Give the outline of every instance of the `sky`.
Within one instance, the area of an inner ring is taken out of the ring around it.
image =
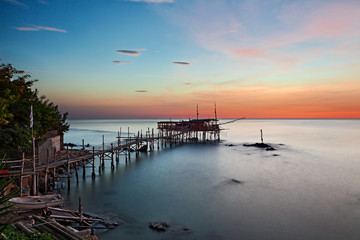
[[[13,65],[16,69],[23,69],[38,81],[33,87],[60,107],[62,111],[69,112],[69,118],[195,118],[198,104],[200,117],[205,118],[214,117],[214,107],[216,103],[218,118],[360,118],[360,0],[354,0],[183,0],[33,0],[0,0],[0,62]]]

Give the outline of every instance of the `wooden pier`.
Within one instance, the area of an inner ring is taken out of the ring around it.
[[[30,185],[29,182],[33,185],[32,189],[26,189],[30,192],[32,190],[32,196],[40,192],[46,194],[49,190],[49,183],[54,190],[58,178],[59,180],[58,172],[63,172],[68,182],[68,189],[69,191],[72,172],[75,172],[76,181],[79,182],[79,174],[78,169],[82,166],[82,177],[86,178],[86,169],[90,168],[92,178],[96,178],[96,168],[95,160],[98,159],[98,170],[100,175],[105,167],[105,161],[110,161],[112,171],[115,167],[115,163],[119,163],[121,155],[123,156],[126,163],[131,160],[132,154],[137,158],[141,152],[145,152],[159,150],[168,146],[172,147],[173,145],[197,141],[220,141],[220,127],[217,119],[194,119],[186,121],[168,121],[158,122],[158,130],[156,134],[154,129],[143,132],[138,130],[137,135],[130,136],[129,127],[127,133],[123,134],[120,129],[118,133],[117,140],[109,143],[105,143],[104,136],[102,136],[102,144],[95,146],[85,146],[83,140],[81,149],[68,149],[59,151],[54,159],[45,161],[46,163],[39,164],[37,158],[33,159],[25,158],[23,153],[23,158],[18,160],[5,161],[6,164],[12,167],[7,173],[1,173],[0,177],[4,177],[19,176],[19,184],[21,191],[25,187],[24,180]],[[42,191],[39,190],[41,184]]]

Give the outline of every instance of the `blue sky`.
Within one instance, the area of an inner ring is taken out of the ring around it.
[[[219,117],[360,117],[360,103],[357,96],[360,92],[359,78],[360,28],[360,2],[349,0],[286,1],[274,0],[265,1],[249,0],[164,0],[132,1],[118,0],[100,1],[0,0],[1,27],[0,54],[1,61],[30,73],[34,79],[40,79],[35,87],[73,117],[115,118],[120,117],[188,117],[198,103],[207,118],[212,112],[217,101]],[[182,61],[189,64],[175,64]]]

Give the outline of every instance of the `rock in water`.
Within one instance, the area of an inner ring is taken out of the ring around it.
[[[272,147],[268,147],[267,149],[266,147],[266,151],[272,151],[276,150],[276,149]]]
[[[243,182],[239,180],[235,179],[231,179],[232,182],[239,184],[243,184]]]
[[[253,144],[243,144],[243,146],[249,147],[253,147],[264,148],[268,151],[272,151],[276,150],[276,149],[269,145],[264,143],[257,143]]]
[[[169,228],[169,225],[165,222],[154,222],[156,223],[151,223],[149,224],[149,228],[150,228],[157,231],[164,232]]]

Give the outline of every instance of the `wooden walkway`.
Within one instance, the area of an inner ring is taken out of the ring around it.
[[[39,192],[40,182],[43,182],[42,192],[46,194],[49,190],[48,184],[49,182],[54,190],[57,179],[59,179],[58,172],[66,173],[66,177],[68,180],[68,189],[70,189],[70,182],[73,169],[78,183],[79,179],[78,168],[82,167],[82,174],[85,179],[87,168],[91,168],[91,175],[94,180],[96,175],[95,164],[95,159],[99,160],[98,166],[100,174],[105,167],[105,160],[111,161],[111,169],[114,170],[115,166],[115,160],[118,164],[121,155],[123,155],[126,163],[130,160],[133,152],[138,158],[140,152],[154,151],[155,147],[159,150],[168,146],[173,146],[174,144],[198,141],[218,141],[220,129],[216,131],[193,131],[186,129],[180,131],[178,130],[165,131],[159,130],[155,137],[154,130],[147,130],[144,137],[140,131],[136,136],[131,137],[128,130],[128,137],[122,137],[119,131],[117,141],[105,143],[103,138],[102,144],[96,146],[88,147],[84,146],[84,141],[81,149],[67,149],[57,153],[56,158],[46,163],[39,164],[36,158],[35,169],[34,168],[33,159],[28,159],[24,158],[19,160],[7,161],[6,163],[11,166],[10,172],[0,174],[0,177],[9,177],[16,176],[20,177],[20,189],[23,189],[23,180],[30,177],[33,181],[33,195]]]

